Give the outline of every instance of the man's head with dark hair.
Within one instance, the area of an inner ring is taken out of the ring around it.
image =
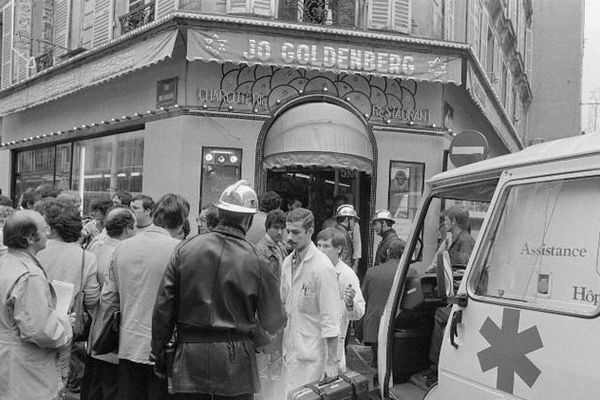
[[[271,211],[271,210],[280,209],[282,204],[282,199],[279,194],[273,191],[268,191],[262,195],[259,202],[260,207],[260,211],[267,213]]]
[[[3,229],[3,244],[10,249],[17,249],[26,250],[35,255],[46,246],[46,236],[48,231],[48,227],[43,217],[37,212],[30,210],[20,210],[8,217]]]
[[[132,200],[132,196],[129,192],[125,191],[117,191],[112,197],[113,205],[122,204],[129,207]]]
[[[144,228],[152,223],[152,218],[151,214],[155,204],[154,200],[149,196],[141,194],[133,197],[130,203],[130,208],[134,211],[136,218],[136,226],[140,228]]]
[[[198,234],[206,233],[212,231],[219,223],[219,215],[218,208],[213,204],[204,207],[200,213],[197,220],[198,228]]]
[[[286,217],[284,212],[279,209],[275,209],[268,212],[265,223],[265,228],[268,235],[276,242],[280,242],[283,238],[283,233],[286,227]]]
[[[405,243],[403,240],[399,239],[393,239],[388,249],[388,255],[390,259],[392,259],[399,260],[402,256],[404,252],[405,248]]]
[[[102,213],[105,217],[108,211],[113,205],[112,201],[110,199],[106,198],[102,198],[100,199],[95,199],[91,204],[90,208],[93,213],[98,212]]]
[[[50,184],[43,184],[39,186],[38,186],[35,191],[35,197],[36,201],[41,200],[47,198],[55,198],[60,194],[60,190],[55,187],[54,185]]]
[[[286,229],[288,233],[288,243],[295,251],[300,252],[304,251],[310,244],[312,235],[314,232],[314,216],[311,211],[303,208],[296,208],[289,212],[286,217]]]
[[[59,201],[53,198],[46,198],[37,202],[34,207],[36,211],[43,215],[47,223],[53,232],[57,235],[59,240],[71,243],[77,241],[81,235],[82,225],[79,210],[72,205]]]
[[[190,206],[186,199],[179,195],[170,193],[162,196],[158,201],[154,207],[152,213],[153,222],[156,226],[161,227],[170,231],[174,237],[178,234],[189,214]]]
[[[35,199],[36,196],[35,189],[31,188],[29,188],[22,193],[21,197],[20,206],[24,209],[33,209],[36,200]]]
[[[334,212],[336,212],[338,207],[344,204],[348,204],[348,200],[347,196],[340,194],[339,194],[334,197]]]
[[[9,197],[2,195],[0,195],[0,206],[4,206],[13,207],[13,203],[11,199]]]
[[[109,211],[106,218],[105,226],[108,236],[112,238],[118,238],[125,234],[131,236],[135,235],[135,217],[132,210],[122,205],[112,207]]]
[[[444,216],[450,220],[450,222],[454,222],[457,227],[463,230],[467,229],[469,225],[469,213],[467,209],[463,207],[457,206],[452,206],[444,210]]]
[[[293,196],[289,198],[287,203],[288,207],[288,211],[291,211],[297,208],[302,208],[304,203],[300,196]]]

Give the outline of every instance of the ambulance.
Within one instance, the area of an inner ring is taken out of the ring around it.
[[[579,400],[600,398],[600,227],[600,134],[591,134],[534,145],[520,152],[483,161],[436,175],[428,181],[380,323],[378,354],[378,377],[381,397],[385,399],[418,400],[498,400],[502,399]],[[439,255],[439,227],[443,210],[456,204],[470,211],[470,233],[475,240],[474,248],[466,266],[448,266]],[[437,383],[421,379],[432,363],[430,355],[432,333],[436,325],[436,310],[451,307],[441,344],[437,366]],[[431,273],[426,272],[435,257],[440,261]]]

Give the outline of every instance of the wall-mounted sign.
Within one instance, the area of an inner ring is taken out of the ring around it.
[[[468,130],[458,134],[451,142],[449,152],[450,159],[454,165],[458,167],[483,160],[487,158],[489,146],[487,140],[483,134],[475,130]]]
[[[249,92],[230,91],[215,89],[210,89],[200,88],[198,91],[198,100],[205,103],[234,104],[257,106],[266,106],[266,97],[260,92],[255,93]]]
[[[374,105],[372,109],[372,117],[380,117],[384,119],[399,120],[407,122],[415,122],[425,124],[429,123],[430,113],[428,109],[406,109],[401,107],[388,105],[386,106],[380,106]]]
[[[157,82],[157,108],[164,107],[173,106],[177,104],[178,92],[177,88],[178,86],[178,77],[174,77],[163,80]]]
[[[461,83],[461,73],[462,65],[461,58],[454,55],[433,54],[399,50],[400,46],[378,47],[367,45],[355,45],[349,46],[347,42],[339,41],[330,38],[322,39],[297,38],[224,31],[207,31],[189,28],[188,33],[188,42],[187,59],[191,61],[195,60],[239,63],[281,67],[297,67],[352,74],[357,73],[373,74],[395,78],[411,78],[417,80]]]

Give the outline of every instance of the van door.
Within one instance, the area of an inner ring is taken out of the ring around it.
[[[491,213],[476,244],[475,255],[471,257],[467,278],[463,280],[459,292],[469,294],[466,307],[454,306],[445,334],[440,360],[438,389],[429,398],[452,399],[557,399],[597,399],[600,392],[599,306],[600,302],[600,179],[598,171],[584,173],[557,175],[532,179],[507,177],[500,183],[502,188],[495,196]]]

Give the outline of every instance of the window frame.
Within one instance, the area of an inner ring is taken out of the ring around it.
[[[600,305],[597,306],[593,313],[585,314],[580,312],[555,309],[538,304],[533,304],[506,298],[492,297],[476,293],[476,288],[481,278],[485,262],[489,256],[493,242],[490,238],[494,236],[502,218],[511,189],[517,186],[555,181],[561,181],[594,177],[600,178],[600,169],[591,170],[512,179],[504,182],[490,204],[491,208],[488,212],[488,221],[484,225],[476,244],[475,253],[472,257],[471,267],[466,278],[466,288],[468,296],[474,301],[484,303],[552,314],[563,315],[587,319],[597,318],[600,314]]]

